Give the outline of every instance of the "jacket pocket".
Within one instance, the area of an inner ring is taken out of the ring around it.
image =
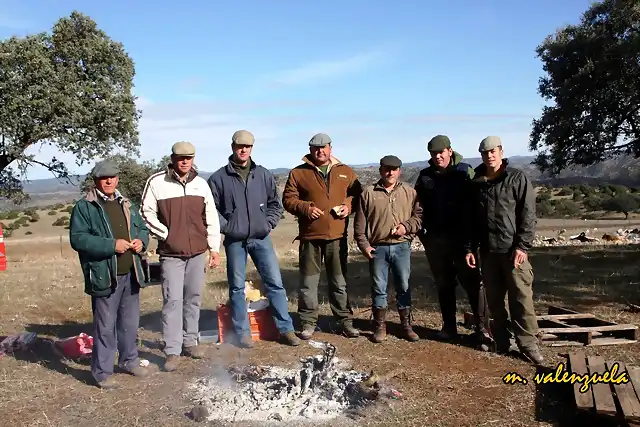
[[[221,231],[222,235],[223,234],[227,237],[235,239],[240,238],[240,231],[238,223],[238,219],[239,213],[236,207],[229,215],[226,223],[224,227]]]
[[[109,263],[105,260],[101,261],[97,261],[89,262],[87,269],[87,277],[90,287],[91,291],[95,292],[99,292],[107,290],[111,287],[111,283],[108,264]]]
[[[259,221],[256,225],[254,234],[256,238],[263,238],[267,236],[271,231],[271,226],[268,220],[266,206],[265,204],[261,204],[259,208],[259,214],[256,219]]]

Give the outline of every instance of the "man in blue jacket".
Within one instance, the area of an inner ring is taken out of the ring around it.
[[[231,146],[233,154],[229,157],[229,163],[211,175],[208,181],[218,210],[221,233],[225,236],[223,244],[226,252],[227,270],[231,307],[231,318],[240,347],[249,348],[253,347],[245,298],[245,279],[247,255],[251,257],[264,285],[274,321],[283,344],[295,346],[301,344],[294,332],[293,323],[288,310],[288,303],[280,272],[278,260],[270,236],[271,231],[276,227],[283,214],[283,209],[278,193],[275,178],[269,170],[255,163],[251,158],[251,152],[256,138],[248,131],[240,130],[233,134]]]
[[[73,206],[70,221],[70,244],[78,254],[84,278],[85,293],[91,296],[93,317],[94,339],[91,364],[91,372],[99,388],[112,389],[118,385],[112,379],[116,350],[119,355],[118,367],[135,376],[142,377],[147,375],[147,370],[140,366],[136,341],[139,324],[140,311],[139,290],[146,285],[140,256],[148,245],[149,233],[135,206],[116,189],[118,182],[118,169],[115,164],[106,161],[97,163],[92,172],[95,187]]]

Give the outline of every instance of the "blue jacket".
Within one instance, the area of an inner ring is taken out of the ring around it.
[[[268,169],[256,164],[252,161],[249,175],[245,184],[230,162],[212,174],[208,180],[215,202],[219,217],[221,233],[225,236],[225,245],[232,241],[254,239],[261,239],[269,235],[272,230],[276,227],[284,212],[277,189],[275,177]]]

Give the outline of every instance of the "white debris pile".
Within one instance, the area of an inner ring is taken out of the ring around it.
[[[288,369],[271,366],[232,366],[210,377],[200,379],[190,386],[195,400],[206,409],[207,421],[260,421],[264,422],[325,421],[339,416],[368,404],[372,401],[370,397],[361,393],[360,383],[367,378],[367,374],[351,370],[341,370],[339,360],[335,357],[336,347],[330,344],[310,342],[317,348],[323,348],[322,354],[300,360],[302,365],[299,369]]]
[[[554,236],[537,236],[534,242],[534,246],[563,246],[586,245],[600,245],[623,244],[636,244],[640,243],[640,229],[626,230],[620,229],[612,233],[604,233],[599,237],[590,236],[591,230],[588,229],[577,234],[569,236],[565,236],[566,230],[561,230]],[[596,232],[598,229],[594,227],[593,232]]]

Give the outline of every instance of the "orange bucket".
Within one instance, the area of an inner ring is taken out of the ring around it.
[[[248,315],[252,341],[274,341],[278,339],[280,334],[276,327],[270,312],[269,307],[265,309],[247,313]],[[224,304],[220,304],[217,308],[219,340],[221,343],[225,342],[225,335],[235,335],[231,318],[231,311],[230,307]]]

